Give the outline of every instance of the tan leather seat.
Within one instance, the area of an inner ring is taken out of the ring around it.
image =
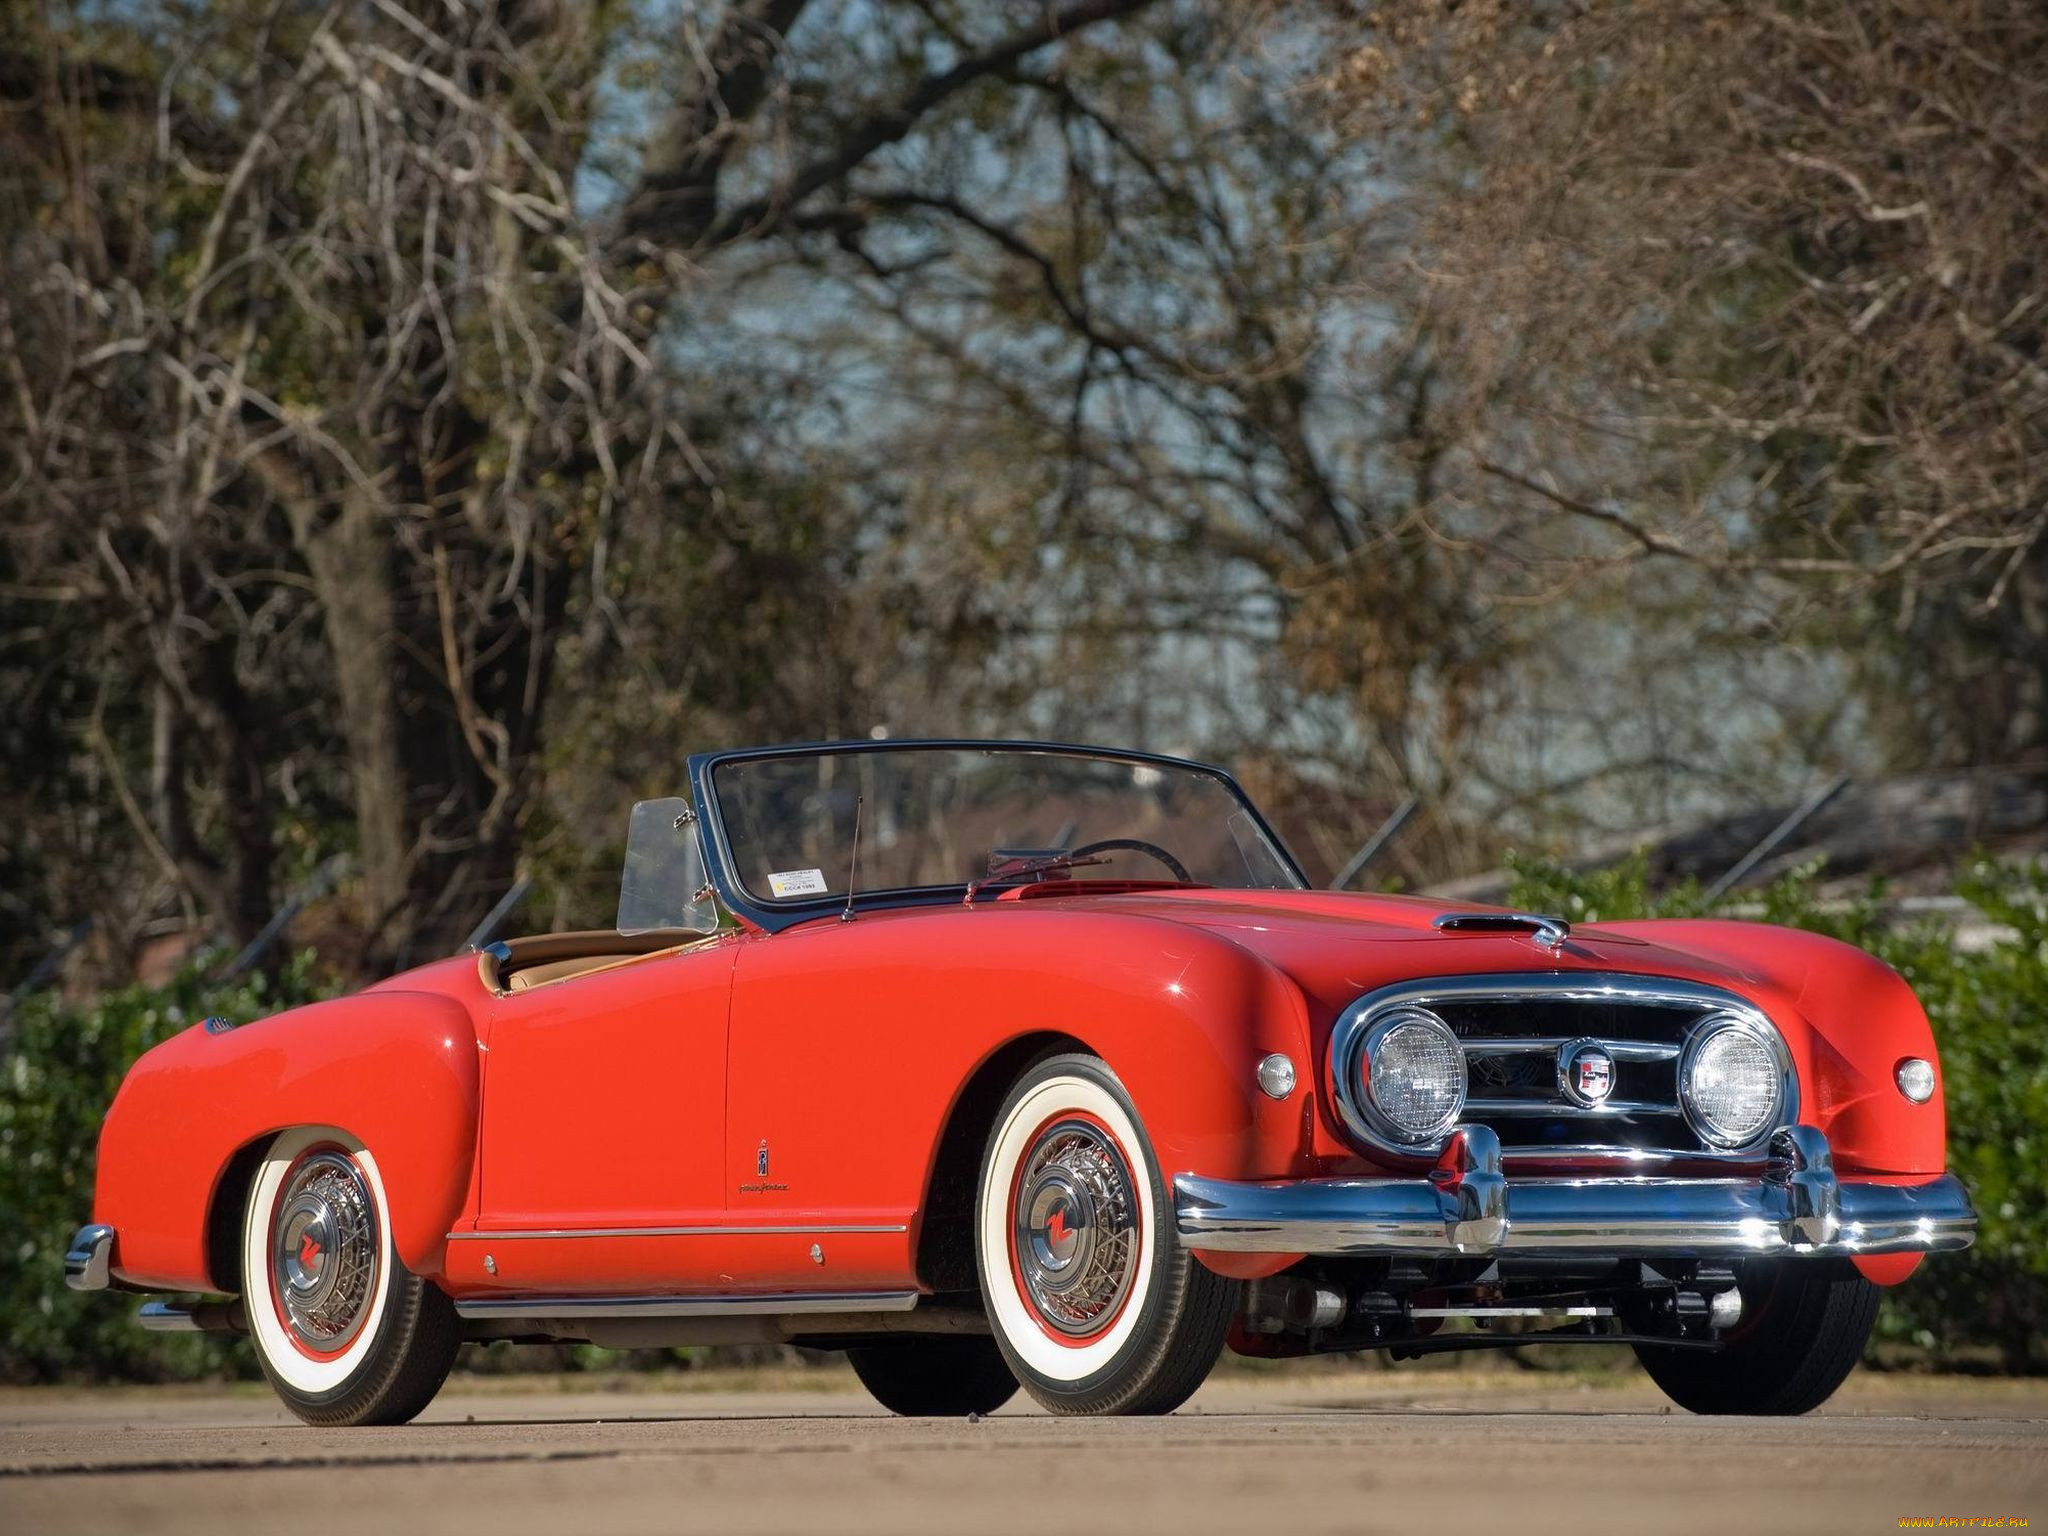
[[[508,990],[516,992],[597,970],[633,963],[642,956],[597,956],[572,958],[530,966],[517,971],[511,977]]]
[[[666,930],[639,934],[622,934],[615,931],[537,935],[491,946],[478,956],[480,975],[488,987],[506,993],[522,991],[685,949],[714,936],[686,930]]]

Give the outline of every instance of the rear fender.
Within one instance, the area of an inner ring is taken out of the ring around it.
[[[359,1141],[377,1160],[390,1206],[390,1227],[398,1257],[415,1274],[436,1274],[443,1267],[446,1234],[466,1198],[476,1141],[479,1094],[478,1040],[470,1016],[460,1003],[439,994],[380,991],[299,1008],[218,1034],[196,1025],[146,1053],[131,1069],[109,1112],[100,1139],[94,1219],[115,1228],[114,1274],[132,1287],[154,1290],[213,1291],[237,1277],[213,1274],[208,1251],[209,1222],[218,1201],[237,1197],[228,1177],[237,1155],[290,1127],[329,1127]]]

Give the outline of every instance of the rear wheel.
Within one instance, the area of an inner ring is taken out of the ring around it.
[[[991,1412],[1013,1397],[1019,1384],[992,1338],[964,1336],[906,1339],[849,1349],[848,1358],[861,1382],[882,1405],[898,1415],[916,1417],[960,1417]]]
[[[1129,1096],[1104,1063],[1087,1055],[1060,1055],[1040,1063],[1021,1078],[999,1111],[983,1163],[976,1220],[979,1281],[996,1342],[1013,1373],[1035,1400],[1055,1414],[1159,1414],[1172,1411],[1199,1387],[1219,1355],[1239,1299],[1239,1285],[1202,1267],[1176,1240],[1171,1199]]]
[[[460,1325],[452,1303],[439,1288],[402,1268],[393,1249],[384,1190],[375,1160],[360,1144],[333,1131],[303,1129],[279,1135],[256,1172],[245,1211],[242,1270],[244,1307],[259,1361],[279,1397],[301,1420],[324,1427],[403,1423],[423,1409],[444,1382],[460,1343]]]
[[[1834,1393],[1858,1363],[1879,1311],[1880,1292],[1845,1261],[1792,1260],[1752,1265],[1739,1281],[1745,1314],[1718,1351],[1688,1350],[1636,1345],[1636,1353],[1654,1382],[1677,1404],[1697,1414],[1801,1415],[1813,1410]]]

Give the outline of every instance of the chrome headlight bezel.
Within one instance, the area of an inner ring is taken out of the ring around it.
[[[1469,1086],[1469,1072],[1462,1043],[1448,1024],[1433,1011],[1416,1003],[1404,1003],[1381,1014],[1366,1028],[1349,1034],[1332,1066],[1344,1088],[1335,1099],[1348,1130],[1370,1144],[1410,1156],[1434,1151],[1463,1115]],[[1371,1088],[1370,1071],[1386,1039],[1399,1030],[1413,1028],[1437,1033],[1453,1052],[1457,1065],[1454,1096],[1447,1111],[1426,1128],[1405,1127],[1392,1119],[1378,1102]]]
[[[1688,1125],[1703,1144],[1722,1153],[1737,1154],[1764,1149],[1775,1132],[1792,1119],[1798,1102],[1796,1074],[1780,1033],[1760,1016],[1746,1010],[1721,1009],[1699,1020],[1687,1033],[1677,1064],[1677,1098]],[[1728,1031],[1738,1032],[1761,1046],[1772,1065],[1772,1098],[1756,1132],[1735,1136],[1716,1127],[1701,1110],[1693,1086],[1693,1072],[1704,1048]]]

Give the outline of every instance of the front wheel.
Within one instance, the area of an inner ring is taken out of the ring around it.
[[[245,1211],[242,1268],[244,1310],[260,1364],[280,1398],[299,1418],[321,1427],[405,1423],[423,1409],[444,1382],[460,1343],[460,1324],[452,1303],[438,1287],[402,1268],[392,1244],[384,1189],[374,1157],[358,1143],[333,1131],[305,1129],[283,1133],[271,1144],[253,1182]]]
[[[1678,1405],[1698,1414],[1801,1415],[1817,1407],[1833,1394],[1858,1363],[1877,1318],[1880,1290],[1845,1261],[1789,1260],[1752,1264],[1739,1282],[1745,1313],[1716,1351],[1637,1345],[1635,1351],[1653,1381]]]
[[[1172,1411],[1199,1387],[1219,1355],[1239,1299],[1239,1285],[1202,1267],[1176,1240],[1170,1197],[1129,1096],[1104,1062],[1085,1055],[1060,1055],[1040,1063],[1018,1080],[999,1113],[983,1160],[976,1219],[977,1257],[982,1294],[997,1345],[1024,1389],[1047,1410],[1064,1414],[1162,1414]]]

